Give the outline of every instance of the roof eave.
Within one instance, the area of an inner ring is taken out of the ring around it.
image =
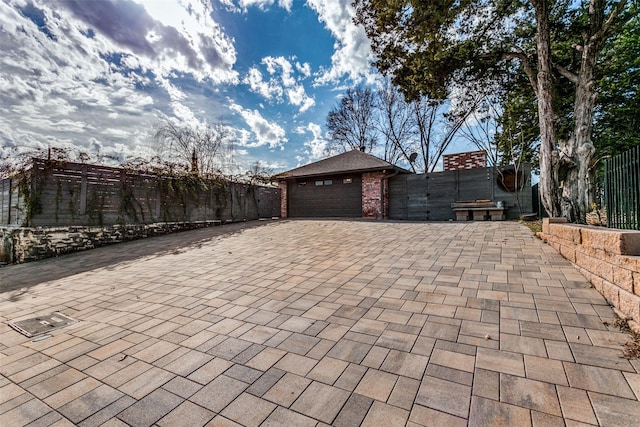
[[[325,176],[343,175],[345,174],[360,173],[382,171],[390,170],[395,171],[399,173],[412,173],[412,172],[402,168],[395,166],[391,165],[388,167],[380,167],[360,169],[349,170],[329,172],[309,174],[299,175],[288,175],[288,176],[284,173],[274,177],[275,178],[280,181],[289,179],[310,178]]]

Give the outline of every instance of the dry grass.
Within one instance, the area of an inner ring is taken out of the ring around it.
[[[534,234],[542,231],[542,220],[528,221],[520,220],[519,222],[524,225],[531,229],[531,230]]]
[[[625,343],[623,350],[623,357],[627,359],[635,359],[640,358],[640,336],[632,331],[629,326],[626,320],[618,318],[614,325],[620,329],[620,331],[628,334],[631,336],[631,340]]]
[[[623,357],[627,359],[635,359],[640,358],[640,339],[636,338],[637,339],[625,343],[623,350]]]

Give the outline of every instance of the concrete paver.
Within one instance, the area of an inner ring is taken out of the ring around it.
[[[640,362],[619,357],[627,337],[613,326],[615,318],[609,305],[570,264],[521,225],[512,222],[424,223],[311,220],[240,224],[193,231],[112,246],[44,261],[0,268],[0,425],[209,425],[385,425],[427,426],[432,425],[635,425],[640,415]],[[77,324],[52,332],[50,338],[35,342],[11,329],[7,322],[59,311],[78,320]]]

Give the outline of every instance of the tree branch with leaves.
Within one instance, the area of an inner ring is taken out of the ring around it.
[[[591,139],[598,95],[602,90],[597,83],[600,72],[606,69],[600,61],[601,55],[619,34],[637,25],[638,0],[588,0],[584,2],[540,0],[502,0],[491,2],[481,0],[430,2],[371,0],[355,0],[356,22],[363,26],[370,40],[377,59],[374,65],[400,87],[409,99],[416,99],[425,94],[435,98],[445,99],[454,85],[464,86],[467,82],[479,86],[504,82],[514,70],[526,75],[536,100],[540,142],[540,189],[544,207],[551,216],[564,216],[575,222],[583,222],[591,204],[592,162],[595,152]],[[558,109],[557,92],[571,89],[572,112],[566,114]],[[562,126],[566,126],[568,132],[564,134]]]

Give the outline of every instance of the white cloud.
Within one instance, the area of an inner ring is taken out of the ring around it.
[[[236,12],[242,12],[246,13],[249,7],[256,7],[262,11],[266,11],[276,2],[273,0],[237,0],[237,7],[233,4],[232,0],[220,0],[227,8],[229,10]],[[277,3],[278,6],[290,12],[292,6],[293,0],[278,0]]]
[[[369,41],[363,28],[355,25],[353,19],[355,12],[351,4],[353,0],[307,0],[307,4],[318,14],[318,18],[331,33],[335,40],[334,51],[331,60],[332,64],[330,69],[323,71],[316,79],[316,84],[338,83],[345,75],[355,83],[364,80],[368,83],[375,82],[377,74],[370,65],[374,58]]]
[[[296,130],[297,133],[311,133],[312,138],[304,142],[305,150],[305,154],[307,154],[308,163],[322,159],[326,157],[328,145],[328,141],[323,138],[321,126],[315,123],[308,123],[307,127],[298,127]],[[298,159],[299,164],[302,159]]]
[[[225,8],[227,10],[231,12],[239,13],[242,11],[234,4],[233,0],[218,0]]]
[[[304,77],[305,78],[309,77],[311,75],[311,71],[310,64],[305,62],[304,64],[300,64],[299,62],[296,62],[296,68]]]
[[[306,62],[303,66],[298,63],[294,67],[290,61],[282,56],[276,57],[268,56],[263,58],[261,62],[265,67],[267,73],[271,76],[268,81],[265,81],[263,75],[257,67],[251,67],[242,82],[249,85],[251,91],[259,94],[268,100],[278,103],[284,102],[284,96],[286,92],[286,98],[289,104],[298,107],[301,114],[315,105],[315,99],[307,94],[303,85],[298,83],[310,74],[310,65]],[[302,76],[297,75],[299,72]]]
[[[292,6],[293,0],[278,0],[278,6],[290,12]]]
[[[232,69],[236,59],[233,41],[211,17],[210,6],[205,2],[186,0],[178,2],[131,1],[101,2],[70,1],[55,3],[38,0],[29,3],[18,0],[0,1],[0,42],[3,52],[0,56],[0,129],[0,145],[20,146],[27,150],[47,146],[74,146],[81,150],[97,147],[95,140],[102,145],[101,151],[127,156],[137,154],[149,141],[148,131],[157,123],[158,108],[169,108],[170,118],[191,123],[199,122],[193,111],[193,96],[184,92],[173,83],[176,77],[191,77],[205,83],[237,83],[237,72]],[[114,150],[117,143],[131,148]]]
[[[184,126],[196,128],[204,125],[196,116],[194,112],[186,105],[184,103],[188,98],[187,94],[186,94],[167,79],[159,77],[156,80],[161,87],[165,89],[170,98],[170,102],[169,104],[178,122]]]
[[[72,23],[79,28],[90,29],[95,32],[95,39],[105,47],[108,53],[115,52],[126,52],[136,57],[142,66],[161,76],[169,76],[176,72],[192,74],[199,81],[209,78],[214,82],[235,82],[238,74],[232,69],[236,59],[236,54],[232,39],[225,34],[221,26],[211,18],[211,6],[206,2],[191,0],[184,0],[180,2],[160,2],[153,0],[123,0],[118,2],[92,2],[80,1],[59,3],[64,7],[56,7],[56,13],[64,15],[65,21]]]
[[[285,130],[276,123],[270,122],[263,117],[258,110],[245,109],[241,106],[230,100],[229,108],[233,111],[238,112],[253,133],[253,139],[247,131],[240,131],[240,144],[247,147],[256,147],[268,145],[271,148],[282,147],[288,141]]]
[[[243,80],[244,83],[249,85],[251,91],[259,94],[268,100],[277,99],[281,99],[283,94],[283,89],[280,87],[275,79],[271,79],[268,81],[264,81],[262,73],[255,67],[250,68],[248,73]]]
[[[296,79],[292,76],[293,72],[293,68],[290,62],[285,58],[281,56],[275,57],[267,56],[262,59],[262,63],[266,65],[268,73],[273,75],[277,72],[278,68],[281,70],[281,78],[282,84],[286,87],[292,86],[296,83]]]
[[[287,94],[289,99],[290,104],[301,107],[299,108],[300,113],[307,111],[310,108],[315,105],[315,100],[307,95],[303,86],[301,85],[296,85],[296,86],[287,90]]]

